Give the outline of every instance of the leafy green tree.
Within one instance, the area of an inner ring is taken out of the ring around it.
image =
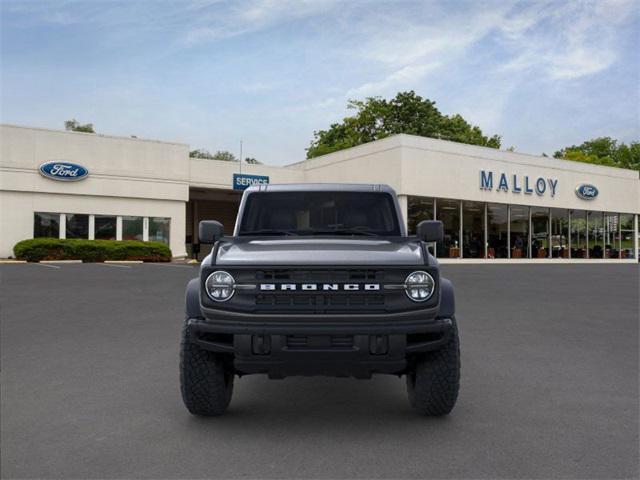
[[[198,149],[190,151],[190,157],[195,158],[214,160],[231,161],[236,162],[237,158],[230,152],[226,151],[218,151],[212,155],[207,149]]]
[[[307,150],[307,158],[315,157],[401,133],[410,134],[496,148],[500,148],[501,137],[497,135],[490,137],[485,136],[480,128],[469,123],[460,115],[447,116],[442,114],[431,100],[422,98],[413,91],[398,93],[395,98],[388,100],[378,97],[369,97],[364,100],[349,100],[347,107],[356,111],[354,115],[344,118],[341,123],[334,123],[326,130],[315,131],[313,140]]]
[[[554,158],[561,158],[574,161],[623,168],[632,169],[640,171],[640,141],[633,141],[628,145],[608,137],[599,137],[584,142],[580,145],[573,145],[562,149],[554,153]]]
[[[94,129],[93,124],[89,123],[84,125],[79,123],[76,119],[71,119],[73,120],[68,120],[64,122],[66,131],[71,131],[89,133],[95,133]]]

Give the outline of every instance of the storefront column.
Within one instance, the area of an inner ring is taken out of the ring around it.
[[[116,221],[116,240],[122,240],[122,230],[123,232],[122,225],[122,218],[121,216],[117,216]]]
[[[60,213],[59,228],[59,238],[62,239],[66,239],[66,214],[62,213],[61,215]]]
[[[149,218],[144,216],[143,221],[143,241],[148,242],[149,240]]]
[[[637,259],[638,260],[639,238],[639,215],[634,215],[634,247],[633,258]]]
[[[95,238],[95,215],[91,214],[90,213],[88,220],[88,239],[90,240],[94,240]]]
[[[408,196],[406,195],[398,195],[398,200],[405,227],[406,228],[408,234]]]

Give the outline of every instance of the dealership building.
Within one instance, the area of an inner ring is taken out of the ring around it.
[[[43,237],[157,241],[168,243],[175,258],[196,255],[208,249],[198,241],[197,223],[205,218],[222,221],[228,234],[232,233],[242,190],[252,184],[321,183],[385,183],[396,189],[410,234],[421,219],[438,219],[444,223],[445,241],[435,247],[436,257],[452,262],[638,262],[638,216],[640,212],[640,180],[638,171],[599,166],[408,135],[396,135],[360,146],[284,166],[251,165],[189,157],[188,144],[6,125],[0,125],[0,258],[12,257],[14,244],[27,238]]]

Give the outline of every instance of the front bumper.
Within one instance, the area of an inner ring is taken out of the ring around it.
[[[295,375],[351,376],[366,379],[374,373],[404,374],[410,355],[438,349],[447,342],[453,327],[452,319],[447,318],[417,319],[414,311],[407,314],[384,315],[386,321],[376,318],[360,318],[356,315],[340,316],[341,318],[314,315],[311,322],[306,315],[275,319],[266,319],[254,316],[240,320],[235,313],[233,320],[227,317],[212,319],[189,319],[189,329],[192,342],[207,350],[233,356],[234,368],[238,374],[265,373],[274,379]]]

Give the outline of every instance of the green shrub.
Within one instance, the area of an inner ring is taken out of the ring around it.
[[[123,241],[105,240],[63,239],[51,238],[38,238],[20,241],[13,248],[15,258],[32,262],[43,260],[81,260],[85,262],[101,262],[107,260],[139,260],[149,262],[165,262],[171,260],[171,251],[166,244],[158,242],[147,242],[128,240]]]

